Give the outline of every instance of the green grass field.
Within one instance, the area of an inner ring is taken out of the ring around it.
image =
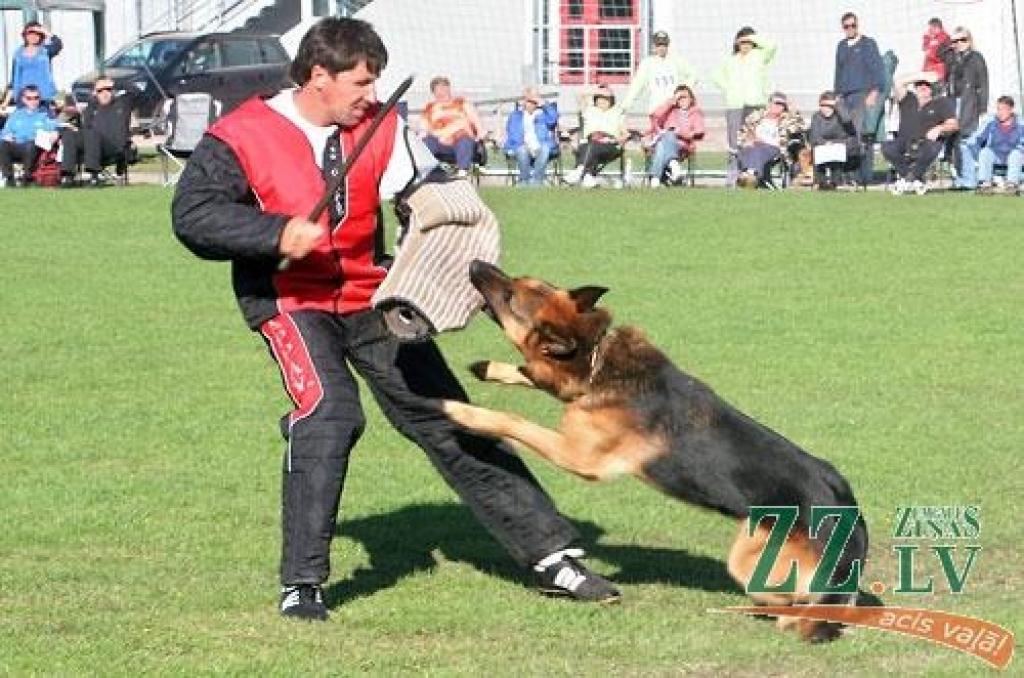
[[[919,641],[863,629],[829,646],[805,646],[763,621],[708,611],[746,602],[722,564],[735,529],[731,521],[666,499],[632,479],[592,486],[530,458],[531,467],[587,537],[591,565],[621,584],[625,598],[619,607],[599,608],[542,598],[456,500],[419,451],[390,430],[367,396],[369,426],[352,459],[328,591],[333,610],[328,625],[289,624],[276,616],[280,454],[277,418],[288,409],[274,366],[235,310],[227,266],[194,260],[170,235],[166,189],[135,187],[97,191],[2,191],[0,199],[8,255],[0,272],[1,356],[9,386],[2,407],[3,528],[0,532],[0,674],[227,674],[632,675],[969,675],[986,669],[977,659]],[[598,283],[612,288],[604,301],[620,322],[639,324],[678,363],[742,409],[836,465],[852,482],[871,528],[872,546],[866,581],[896,581],[891,522],[897,504],[981,504],[983,548],[963,595],[949,595],[934,560],[920,572],[936,576],[936,596],[883,596],[886,602],[960,612],[1024,631],[1020,460],[1024,426],[1024,288],[1021,201],[958,195],[894,198],[888,195],[690,191],[494,191],[484,193],[504,225],[506,268],[567,284]],[[514,358],[495,327],[483,319],[440,342],[477,401],[554,423],[558,407],[543,394],[471,382],[464,365],[479,358]]]

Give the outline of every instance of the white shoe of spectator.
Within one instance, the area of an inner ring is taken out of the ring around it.
[[[902,178],[898,178],[893,185],[890,190],[893,195],[901,195],[908,191],[908,182]]]
[[[928,188],[927,184],[919,180],[915,180],[911,185],[911,189],[918,195],[924,195],[928,192]]]
[[[680,184],[685,177],[685,173],[679,161],[674,159],[669,162],[668,166],[669,178],[673,184]]]
[[[579,183],[583,175],[584,167],[581,165],[564,173],[563,179],[566,183],[574,185]]]
[[[661,188],[663,185],[660,179],[652,177],[650,180],[650,187],[653,189]]]
[[[594,175],[590,174],[586,174],[582,177],[581,184],[582,188],[595,188],[598,184],[598,180]]]

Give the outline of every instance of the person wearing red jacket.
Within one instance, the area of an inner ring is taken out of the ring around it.
[[[928,27],[922,38],[922,50],[924,54],[924,62],[921,70],[936,73],[939,82],[945,82],[947,75],[947,62],[951,55],[952,46],[949,35],[945,32],[942,22],[939,18],[931,18],[928,23]]]
[[[672,184],[679,185],[685,176],[680,161],[689,156],[695,149],[697,141],[703,138],[705,133],[704,117],[691,88],[684,84],[676,87],[672,97],[657,107],[650,115],[650,128],[645,139],[645,144],[651,151],[650,179],[652,187],[662,186],[663,174]]]
[[[287,445],[283,464],[280,614],[294,618],[323,621],[329,616],[322,588],[329,575],[329,557],[350,453],[366,426],[354,372],[362,376],[392,426],[424,450],[434,466],[518,564],[535,571],[542,592],[588,601],[613,602],[620,592],[580,562],[582,551],[571,544],[579,537],[523,463],[503,442],[465,432],[443,414],[436,401],[468,398],[433,341],[403,344],[387,329],[382,312],[370,307],[371,297],[387,273],[381,265],[381,202],[436,177],[437,161],[392,110],[316,221],[307,217],[378,111],[374,84],[387,62],[387,50],[369,23],[352,18],[325,18],[313,26],[301,40],[290,74],[298,86],[265,99],[251,99],[214,124],[198,144],[180,178],[172,204],[172,228],[181,242],[200,258],[231,261],[235,293],[247,324],[264,338],[295,408],[280,421]]]

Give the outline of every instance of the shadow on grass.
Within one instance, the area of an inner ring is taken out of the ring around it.
[[[465,506],[454,503],[419,503],[389,513],[350,520],[342,520],[337,533],[361,543],[369,555],[370,567],[360,567],[348,578],[330,585],[325,592],[328,606],[333,608],[391,587],[404,577],[431,570],[444,560],[466,563],[485,573],[528,586],[533,580],[529,573],[519,568],[477,522]],[[629,545],[604,545],[596,543],[604,531],[592,522],[575,522],[582,536],[581,543],[588,555],[613,565],[618,571],[602,572],[619,584],[659,583],[716,592],[743,593],[732,580],[721,561],[675,549]]]

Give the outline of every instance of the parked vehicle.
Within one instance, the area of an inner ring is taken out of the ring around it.
[[[242,33],[196,33],[162,32],[148,34],[128,44],[108,59],[100,70],[91,72],[77,79],[72,86],[73,95],[79,104],[86,104],[92,95],[93,83],[101,74],[114,80],[116,90],[125,92],[132,96],[132,129],[138,131],[148,130],[161,113],[165,101],[180,93],[193,92],[207,92],[220,102],[222,114],[254,95],[272,93],[289,84],[288,71],[289,58],[277,36]]]

